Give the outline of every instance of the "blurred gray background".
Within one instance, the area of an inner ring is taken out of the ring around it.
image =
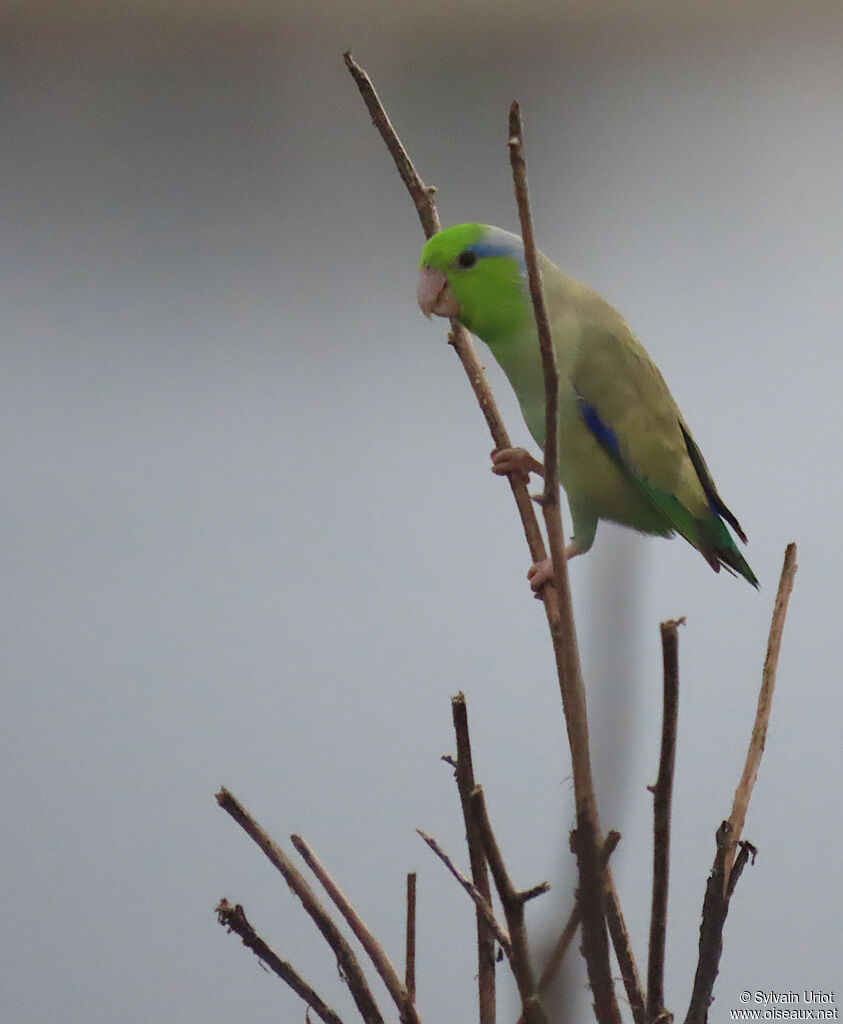
[[[528,914],[537,958],[572,903],[572,793],[561,711],[543,615],[524,581],[529,559],[507,486],[488,472],[489,436],[440,323],[426,323],[414,302],[421,233],[412,207],[340,59],[346,47],[368,68],[424,178],[436,186],[444,223],[474,219],[516,228],[505,140],[508,103],[521,100],[539,245],[621,308],[665,374],[728,501],[745,526],[761,591],[709,568],[692,548],[601,525],[594,551],[572,564],[604,827],[624,833],[613,867],[643,970],[648,926],[651,816],[661,705],[659,620],[684,615],[666,1003],[684,1015],[693,977],[700,907],[718,823],[728,814],[750,734],[772,603],[786,541],[799,542],[799,564],[768,745],[745,831],[761,853],[741,880],[727,925],[714,1019],[725,1020],[742,990],[832,989],[841,984],[840,759],[841,474],[839,469],[843,116],[843,9],[836,3],[435,4],[401,11],[393,4],[38,2],[0,9],[2,460],[3,1020],[19,1023],[302,1021],[304,1006],[215,923],[217,898],[242,902],[257,929],[348,1019],[356,1019],[330,953],[273,869],[212,799],[223,783],[280,839],[301,831],[400,963],[405,872],[419,871],[419,1004],[426,1021],[476,1020],[472,909],[413,831],[423,826],[466,865],[452,772],[437,759],[452,748],[449,695],[466,691],[478,774],[517,884],[553,883]],[[532,447],[505,379],[488,369],[512,436]],[[574,1020],[588,1019],[583,976],[576,966],[568,980]],[[514,990],[501,969],[501,1021],[516,1019]]]

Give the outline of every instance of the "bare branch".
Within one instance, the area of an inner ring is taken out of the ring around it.
[[[355,909],[318,858],[307,842],[300,835],[291,835],[291,842],[313,872],[329,896],[340,911],[372,962],[395,1003],[404,1024],[420,1024],[416,1009],[404,985],[383,948],[359,916]]]
[[[719,967],[722,945],[722,935],[731,897],[741,873],[750,857],[754,860],[756,851],[752,844],[739,839],[763,754],[770,717],[779,653],[786,614],[797,568],[795,544],[791,543],[786,548],[771,624],[754,725],[743,773],[736,790],[730,819],[722,823],[717,833],[717,850],[705,893],[700,931],[698,960],[693,989],[685,1024],[705,1024]]]
[[[716,854],[705,892],[700,932],[698,960],[691,999],[684,1024],[706,1024],[714,985],[719,969],[723,938],[723,932],[731,897],[738,879],[750,857],[754,860],[756,849],[747,841],[738,841],[739,851],[728,882],[726,876],[728,859],[734,847],[732,839],[732,827],[730,821],[723,821],[716,834]]]
[[[432,197],[435,188],[426,186],[417,172],[395,131],[368,75],[354,60],[349,50],[342,54],[347,67],[353,77],[370,113],[373,125],[377,128],[392,157],[403,181],[415,205],[425,233],[428,238],[440,230],[439,218]]]
[[[415,1003],[416,991],[415,972],[416,950],[416,887],[417,877],[415,872],[407,873],[407,896],[405,970],[405,985],[408,999],[411,1003]]]
[[[732,829],[729,821],[723,821],[716,835],[716,852],[711,873],[708,880],[705,893],[699,943],[699,954],[692,995],[685,1024],[705,1024],[708,1018],[708,1009],[711,1002],[711,995],[718,971],[722,947],[722,934],[728,909],[728,899],[725,894],[725,881],[726,861],[730,847]]]
[[[730,899],[734,891],[736,885],[748,861],[754,864],[758,850],[752,843],[742,839],[738,844],[738,853],[729,875],[726,894],[727,898]]]
[[[548,958],[539,980],[538,987],[539,992],[543,993],[549,986],[559,970],[569,947],[581,922],[581,911],[579,903],[575,902],[568,919]],[[620,833],[612,830],[607,836],[601,849],[600,862],[604,869],[611,855],[621,838]]]
[[[559,377],[547,311],[543,293],[530,207],[519,103],[512,102],[509,119],[509,147],[514,186],[523,241],[530,293],[536,324],[543,371],[545,392],[544,490],[541,502],[551,551],[558,600],[564,603],[567,586],[567,564],[559,501],[558,444],[558,415]]]
[[[548,1019],[539,999],[530,959],[525,923],[525,894],[515,889],[508,874],[488,817],[482,787],[476,786],[471,797],[472,813],[476,820],[482,839],[484,851],[503,907],[512,944],[510,964],[521,997],[523,1018],[526,1024],[548,1024]]]
[[[439,220],[431,190],[422,181],[392,125],[367,73],[346,53],[344,58],[376,126],[416,207],[425,235],[429,237],[439,229]],[[451,320],[448,340],[459,357],[497,448],[510,448],[512,445],[468,332],[455,320]],[[537,563],[547,557],[544,542],[526,484],[515,474],[509,474],[508,479],[521,519],[532,560]],[[547,607],[547,586],[543,596]],[[552,609],[557,603],[554,598]]]
[[[477,825],[471,810],[471,797],[475,784],[465,695],[461,692],[452,697],[452,715],[456,738],[457,756],[454,768],[466,831],[466,838],[473,882],[494,920],[491,908],[491,892],[482,841]],[[477,928],[479,1024],[495,1024],[496,1016],[495,955],[495,931],[487,922],[483,909],[479,903],[476,910]],[[507,954],[509,946],[507,935]]]
[[[542,287],[530,210],[520,109],[517,102],[512,103],[509,121],[509,149],[531,295],[541,351],[546,403],[546,424],[544,450],[544,491],[542,503],[553,565],[553,580],[559,607],[559,618],[554,622],[548,613],[571,751],[578,825],[572,843],[576,853],[580,872],[579,899],[582,907],[583,929],[583,950],[597,1018],[600,1024],[612,1024],[620,1020],[609,961],[608,939],[603,908],[604,883],[599,863],[600,833],[591,772],[585,695],[577,646],[559,501],[558,452],[558,407],[559,379]]]
[[[751,795],[757,776],[765,746],[766,736],[770,718],[783,630],[797,567],[797,549],[793,542],[786,547],[780,580],[774,606],[754,725],[742,776],[736,790],[730,817],[732,847],[727,858],[725,880],[728,884],[732,863],[735,857],[737,844],[742,832]]]
[[[451,859],[439,845],[435,839],[421,829],[416,829],[419,835],[444,864],[474,902],[476,906],[478,914],[482,919],[486,928],[492,933],[508,957],[511,955],[511,942],[508,933],[499,923],[495,917],[490,901],[485,898],[471,881],[456,867]]]
[[[678,665],[678,627],[685,619],[665,621],[660,627],[663,655],[663,708],[661,746],[658,776],[655,786],[651,788],[654,798],[653,877],[648,966],[647,999],[647,1012],[655,1020],[664,1012],[664,967],[668,898],[671,809],[677,734],[679,678]]]
[[[603,883],[599,876],[597,851],[601,841],[591,776],[584,692],[570,595],[563,583],[564,598],[560,603],[554,586],[543,586],[541,596],[544,604],[553,643],[572,754],[580,847],[585,853],[586,876],[584,892],[594,894],[602,890]],[[458,322],[452,320],[449,338],[462,363],[497,448],[508,448],[512,446],[473,346],[467,332]],[[528,489],[517,474],[509,474],[509,482],[519,513],[532,560],[537,563],[548,557]],[[377,124],[404,180],[405,174],[402,166],[406,153],[385,116]],[[363,77],[352,70],[353,61],[347,56],[346,61],[371,112],[371,95],[366,91]],[[588,945],[598,947],[605,946],[605,929],[586,929],[597,934],[595,940]],[[606,880],[614,907],[619,910],[617,896],[609,873]],[[420,210],[420,216],[426,235],[430,236],[430,224]],[[408,184],[414,203],[417,197]],[[401,153],[396,157],[396,142]],[[610,1015],[604,1019],[618,1020]]]
[[[240,904],[232,905],[222,898],[216,909],[219,922],[229,931],[239,935],[244,945],[255,953],[259,959],[279,977],[312,1008],[325,1024],[343,1024],[339,1017],[301,977],[289,963],[281,959],[256,933],[246,918],[245,912]]]
[[[217,802],[253,840],[282,875],[290,888],[300,900],[317,927],[336,955],[338,965],[361,1015],[366,1024],[383,1024],[383,1019],[353,951],[306,881],[286,855],[228,790],[224,788],[216,796]]]
[[[604,875],[605,885],[604,895],[606,920],[613,947],[620,969],[622,979],[635,1024],[652,1024],[647,1014],[643,989],[632,949],[631,943],[610,868],[607,864]]]
[[[547,882],[543,882],[524,890],[519,890],[517,895],[522,903],[526,903],[550,891],[550,884]]]

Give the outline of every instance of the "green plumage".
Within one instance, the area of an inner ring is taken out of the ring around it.
[[[662,376],[618,312],[604,300],[539,254],[539,263],[560,379],[559,410],[559,476],[569,501],[577,550],[586,551],[592,546],[599,519],[609,519],[646,533],[669,536],[677,532],[696,548],[717,572],[722,564],[757,586],[757,579],[734,542],[726,523],[745,541],[740,524],[720,498],[705,463]],[[428,241],[419,264],[441,290],[423,299],[420,285],[419,299],[426,311],[455,316],[488,345],[514,388],[527,425],[536,442],[543,447],[545,426],[544,384],[536,328],[526,280],[523,246],[519,237],[486,225],[464,224],[443,230]]]

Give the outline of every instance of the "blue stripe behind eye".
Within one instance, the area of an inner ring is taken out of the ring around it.
[[[524,257],[523,248],[511,246],[505,243],[483,242],[477,242],[467,247],[470,251],[475,253],[479,258],[494,257],[506,257],[515,259],[523,273],[527,270]]]
[[[601,420],[595,408],[586,401],[583,397],[578,395],[577,399],[580,411],[587,426],[598,441],[617,462],[622,460],[616,433]]]

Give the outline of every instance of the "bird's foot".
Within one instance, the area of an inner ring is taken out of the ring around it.
[[[539,592],[545,583],[551,581],[554,577],[552,559],[548,558],[540,562],[536,563],[528,570],[527,577],[536,597],[540,596]],[[583,552],[573,541],[565,550],[566,561]]]
[[[543,477],[545,467],[525,449],[521,447],[501,448],[491,451],[492,472],[498,475],[504,475],[513,474],[525,484],[529,482],[530,473],[535,473]]]

